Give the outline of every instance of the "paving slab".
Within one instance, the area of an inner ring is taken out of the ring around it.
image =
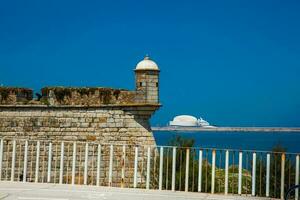
[[[124,188],[102,187],[93,186],[71,185],[63,185],[43,183],[34,183],[0,182],[0,194],[5,194],[7,195],[1,199],[10,200],[84,200],[97,200],[165,200],[226,200],[250,200],[271,199],[269,198],[260,198],[248,196],[230,195],[224,195],[201,193],[164,191],[139,189]]]
[[[9,195],[6,193],[0,192],[0,200],[1,200],[7,197]]]

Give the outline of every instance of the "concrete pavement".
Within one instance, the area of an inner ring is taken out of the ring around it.
[[[8,195],[9,194],[5,193],[0,192],[0,200],[3,199],[8,196]]]
[[[260,198],[241,196],[234,196],[230,195],[226,196],[222,195],[214,195],[203,193],[193,193],[164,191],[154,190],[137,189],[121,188],[117,188],[75,185],[76,186],[68,185],[60,185],[40,183],[39,184],[33,183],[2,182],[0,182],[0,195],[3,194],[2,199],[9,200],[84,200],[96,200],[94,199],[101,200],[190,200],[237,200],[250,200],[267,199],[265,198]]]

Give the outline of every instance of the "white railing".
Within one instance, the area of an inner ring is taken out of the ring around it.
[[[12,140],[0,139],[0,181],[13,181],[45,183],[94,185],[101,186],[139,188],[178,191],[232,194],[278,198],[283,199],[285,192],[291,186],[299,184],[299,154],[294,153],[245,150],[217,149],[186,147],[160,146],[144,146],[101,144],[92,142]],[[290,196],[294,199],[299,199],[298,190]]]

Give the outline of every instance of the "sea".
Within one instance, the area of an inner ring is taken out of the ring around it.
[[[300,153],[300,132],[189,132],[167,131],[155,131],[154,135],[157,145],[169,145],[171,140],[178,135],[184,138],[194,139],[195,142],[194,147],[206,148],[227,149],[244,150],[267,151],[271,151],[276,146],[280,146],[285,148],[286,152],[295,153]]]

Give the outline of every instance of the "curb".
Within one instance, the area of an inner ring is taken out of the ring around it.
[[[5,193],[0,193],[0,200],[5,198],[9,195]]]

